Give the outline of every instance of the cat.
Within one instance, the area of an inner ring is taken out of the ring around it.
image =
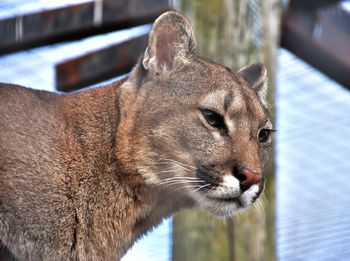
[[[270,155],[273,128],[265,102],[267,71],[261,63],[249,65],[236,72],[199,55],[193,31],[187,19],[175,11],[170,11],[161,15],[153,25],[146,50],[127,78],[102,87],[64,95],[34,90],[11,84],[0,84],[0,243],[19,260],[119,260],[136,240],[160,223],[165,218],[184,208],[200,207],[217,216],[230,216],[238,210],[249,207],[258,197],[264,186],[263,168]]]

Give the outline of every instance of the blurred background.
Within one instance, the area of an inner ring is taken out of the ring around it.
[[[219,260],[349,260],[350,248],[350,93],[350,1],[282,0],[112,0],[0,0],[0,81],[57,92],[70,92],[105,84],[126,76],[147,44],[147,35],[155,18],[168,9],[177,9],[189,18],[194,28],[201,54],[236,70],[249,63],[262,62],[269,68],[269,106],[277,129],[274,154],[266,169],[267,181],[265,193],[252,209],[228,219],[217,219],[199,210],[185,211],[169,219],[134,245],[122,261],[143,260],[149,261],[164,260],[186,261]]]

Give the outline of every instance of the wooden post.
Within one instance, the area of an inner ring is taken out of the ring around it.
[[[270,110],[274,119],[274,84],[275,60],[279,39],[280,5],[279,0],[197,0],[190,1],[182,0],[172,0],[172,7],[180,12],[190,19],[198,42],[200,54],[226,66],[236,70],[246,65],[257,62],[262,62],[269,68],[269,98]],[[173,242],[172,257],[174,261],[225,260],[255,260],[259,261],[270,260],[275,260],[275,221],[274,217],[275,209],[274,180],[274,159],[273,155],[265,170],[265,174],[268,178],[264,194],[252,208],[231,218],[224,220],[218,219],[198,210],[186,211],[174,217],[173,226]]]

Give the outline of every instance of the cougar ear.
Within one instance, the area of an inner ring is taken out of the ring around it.
[[[244,67],[238,71],[239,75],[245,80],[258,95],[263,103],[265,103],[266,96],[267,92],[267,70],[265,66],[263,64],[259,63],[255,63]]]
[[[186,18],[177,12],[173,11],[169,11],[158,17],[154,23],[151,31],[149,35],[149,39],[148,46],[143,57],[142,64],[145,69],[151,71],[158,73],[167,70],[167,71],[172,70],[177,63],[189,61],[197,55],[197,46],[193,31],[189,22]]]

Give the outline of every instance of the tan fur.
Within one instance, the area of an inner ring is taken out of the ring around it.
[[[157,19],[150,35],[149,46],[127,79],[102,87],[78,93],[62,95],[33,90],[14,85],[0,84],[0,243],[19,260],[111,260],[120,259],[135,240],[160,223],[162,219],[184,208],[200,206],[217,215],[230,215],[235,211],[249,206],[263,190],[263,180],[245,191],[233,184],[239,183],[238,176],[242,169],[260,174],[268,157],[271,144],[259,144],[257,136],[262,128],[272,129],[267,111],[258,95],[267,78],[264,68],[257,65],[243,69],[239,74],[208,60],[198,56],[192,30],[187,20],[176,12],[168,12]],[[210,108],[224,117],[227,128],[225,133],[209,125],[199,108]],[[223,176],[231,176],[225,182]]]

